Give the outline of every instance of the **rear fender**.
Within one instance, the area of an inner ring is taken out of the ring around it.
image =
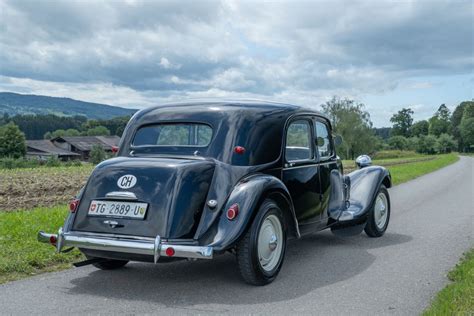
[[[331,229],[336,230],[350,227],[351,235],[360,233],[364,228],[370,210],[373,206],[376,196],[382,185],[388,188],[392,186],[391,176],[389,172],[386,168],[379,166],[370,166],[352,172],[347,175],[348,181],[344,182],[350,186],[346,198],[348,202],[344,204],[344,209],[340,214],[337,222]],[[354,230],[355,226],[359,229]]]
[[[222,209],[219,219],[203,238],[200,243],[208,245],[212,247],[217,251],[225,250],[233,246],[238,239],[244,234],[255,216],[261,203],[267,198],[272,198],[279,206],[283,211],[290,236],[299,237],[299,231],[296,217],[290,195],[285,185],[277,178],[269,175],[259,174],[255,174],[239,182],[234,188]],[[229,220],[226,215],[226,211],[234,204],[239,204],[239,212],[237,217],[233,220]]]

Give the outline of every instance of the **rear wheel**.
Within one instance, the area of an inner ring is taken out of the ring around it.
[[[278,274],[282,266],[286,248],[286,226],[285,228],[282,212],[276,203],[272,200],[265,200],[262,204],[254,220],[242,240],[238,243],[236,251],[239,268],[242,277],[247,283],[255,285],[264,285],[272,282]]]
[[[369,214],[369,217],[366,225],[364,229],[367,235],[371,237],[381,237],[385,232],[388,226],[389,221],[390,217],[390,200],[388,192],[385,186],[382,185],[375,199],[374,204]]]

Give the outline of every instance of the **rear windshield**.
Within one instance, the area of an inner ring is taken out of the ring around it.
[[[162,124],[157,124],[144,126],[138,129],[132,142],[133,146],[183,146],[204,147],[209,145],[212,135],[212,129],[209,125],[198,123],[164,123]]]

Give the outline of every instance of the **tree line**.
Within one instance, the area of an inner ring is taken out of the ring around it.
[[[73,116],[69,117],[63,116],[58,116],[53,114],[37,115],[18,115],[11,117],[5,113],[0,119],[0,127],[11,122],[17,126],[25,135],[26,139],[32,140],[45,139],[49,139],[60,136],[99,136],[114,135],[121,136],[130,116],[116,117],[106,120],[89,120],[83,116]]]
[[[430,119],[414,122],[413,117],[414,111],[410,108],[403,108],[391,117],[392,127],[378,128],[373,128],[369,113],[365,109],[365,105],[352,100],[334,97],[321,106],[323,112],[330,118],[335,133],[342,136],[343,140],[342,144],[338,146],[337,151],[340,156],[345,159],[352,159],[361,154],[372,154],[378,151],[388,149],[411,150],[426,154],[445,153],[455,150],[462,152],[474,152],[474,101],[465,101],[460,103],[451,114],[445,104],[441,105]]]
[[[390,120],[393,124],[391,132],[391,136],[387,141],[390,148],[402,150],[414,150],[421,153],[433,154],[434,153],[445,153],[456,150],[460,152],[469,152],[474,151],[474,101],[464,101],[459,104],[452,114],[445,104],[440,105],[438,109],[430,119],[414,122],[413,117],[414,111],[410,108],[403,108],[392,116]]]

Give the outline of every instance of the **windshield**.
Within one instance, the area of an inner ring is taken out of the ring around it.
[[[212,129],[209,125],[198,123],[164,123],[158,124],[144,126],[138,129],[132,142],[133,146],[181,146],[204,147],[208,146],[211,140],[212,134]]]

